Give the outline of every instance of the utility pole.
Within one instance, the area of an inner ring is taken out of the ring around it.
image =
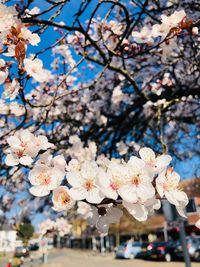
[[[179,231],[180,237],[182,248],[185,264],[186,267],[191,267],[191,262],[189,254],[187,247],[186,237],[185,228],[184,221],[185,220],[181,219],[179,221]]]
[[[184,259],[186,267],[191,267],[191,262],[187,247],[186,237],[185,228],[185,221],[182,217],[181,218],[177,212],[175,207],[165,200],[162,200],[162,206],[164,215],[167,222],[167,223],[178,224],[179,228],[179,233],[182,249]]]

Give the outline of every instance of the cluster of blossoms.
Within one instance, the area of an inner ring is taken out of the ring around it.
[[[192,28],[192,21],[186,19],[186,14],[184,10],[179,10],[181,11],[176,11],[171,15],[169,16],[165,15],[161,15],[161,24],[154,24],[151,28],[146,26],[143,27],[140,32],[136,31],[132,32],[132,35],[137,44],[144,44],[151,45],[155,44],[155,39],[159,38],[160,46],[162,50],[162,60],[166,62],[166,59],[170,57],[172,51],[178,48],[176,41],[177,41],[177,36],[184,30],[188,30],[194,35],[198,34],[198,29],[199,28],[195,27]]]
[[[33,163],[33,158],[35,158],[38,154],[40,150],[46,150],[51,147],[52,147],[52,144],[48,142],[48,141],[47,137],[40,135],[36,137],[28,130],[23,130],[16,132],[14,135],[7,138],[7,141],[9,145],[9,148],[7,152],[8,154],[6,157],[5,161],[8,166],[15,166],[19,164],[19,163],[26,166],[31,165],[32,161]]]
[[[131,150],[139,151],[139,157],[132,156],[129,160],[112,159],[106,158],[104,154],[97,156],[97,147],[92,134],[101,135],[103,141],[105,129],[108,131],[108,139],[102,142],[105,147],[110,143],[109,137],[115,132],[118,136],[117,128],[112,127],[112,123],[126,116],[125,122],[132,121],[143,121],[143,117],[149,117],[143,124],[150,124],[157,115],[157,106],[166,107],[167,100],[161,96],[173,89],[174,93],[168,97],[168,101],[177,95],[174,88],[176,84],[189,84],[185,79],[185,71],[189,75],[194,72],[194,77],[199,76],[195,69],[184,66],[173,73],[166,65],[161,71],[163,62],[170,58],[174,51],[180,50],[179,43],[183,34],[198,35],[198,28],[193,26],[193,22],[186,19],[186,14],[184,10],[176,11],[171,15],[162,15],[160,24],[149,23],[147,15],[133,27],[133,31],[126,35],[128,29],[125,20],[109,20],[110,15],[103,20],[99,18],[89,20],[87,35],[82,33],[86,27],[82,27],[81,31],[70,31],[65,35],[59,27],[54,30],[61,34],[61,39],[53,45],[44,50],[52,49],[52,54],[57,56],[51,64],[52,71],[45,69],[45,63],[36,56],[41,52],[27,55],[28,45],[37,46],[40,41],[39,35],[30,31],[29,26],[34,24],[24,24],[21,20],[33,16],[33,20],[40,12],[37,7],[27,11],[22,15],[14,8],[0,4],[0,52],[3,58],[0,59],[0,83],[4,88],[3,96],[6,100],[0,100],[0,125],[3,129],[2,136],[6,136],[9,149],[4,141],[6,155],[5,162],[8,166],[14,166],[13,170],[12,181],[19,180],[19,173],[15,171],[17,166],[27,166],[31,168],[28,178],[31,184],[30,193],[35,196],[42,197],[52,194],[52,207],[54,211],[61,212],[74,209],[78,206],[77,212],[102,233],[108,232],[109,224],[118,222],[123,214],[121,207],[125,207],[133,217],[140,221],[144,221],[156,210],[160,208],[162,198],[166,198],[171,204],[175,205],[178,212],[181,216],[185,216],[184,209],[188,202],[186,194],[179,189],[180,176],[169,165],[172,158],[168,155],[157,156],[150,148],[142,148],[133,141],[128,142],[129,132],[116,142],[116,151],[126,159]],[[64,156],[46,150],[54,148],[45,136],[41,135],[37,136],[28,130],[17,131],[11,136],[22,115],[24,120],[16,129],[30,127],[33,132],[38,130],[50,132],[52,127],[52,134],[58,145],[55,149]],[[94,71],[96,77],[93,84],[85,82],[78,68],[83,59],[86,60],[85,68]],[[66,233],[64,219],[59,219],[56,224],[50,220],[43,224],[41,232],[48,232],[44,229],[57,229],[61,234]],[[88,60],[96,64],[103,65],[106,58],[110,58],[102,72],[97,76],[93,65],[88,64]],[[81,135],[85,130],[88,147],[85,147],[76,133]],[[29,80],[33,81],[33,87],[26,95],[25,88]],[[13,77],[13,66],[17,66],[18,77]],[[78,64],[73,58],[75,51],[76,58],[83,57]],[[7,132],[6,125],[14,127]],[[19,181],[23,181],[23,173],[21,172]],[[175,56],[175,62],[182,57]],[[72,158],[67,164],[65,158]],[[161,51],[161,61],[157,60]],[[149,113],[154,112],[151,120]],[[3,201],[10,206],[10,201]],[[138,98],[141,91],[142,99]],[[76,83],[78,76],[81,80]],[[11,62],[5,59],[12,58]],[[191,99],[196,99],[194,94]],[[139,28],[141,24],[146,26]],[[142,90],[138,87],[142,84]],[[64,22],[59,25],[65,26]],[[11,115],[11,120],[7,119]]]
[[[161,23],[152,25],[144,26],[139,30],[135,31],[132,31],[132,38],[126,39],[124,37],[122,44],[125,52],[130,53],[138,52],[142,47],[143,45],[152,46],[156,46],[160,47],[162,54],[162,60],[165,61],[169,58],[174,50],[178,49],[177,41],[177,37],[185,30],[194,35],[198,35],[198,28],[193,26],[192,20],[187,20],[186,14],[184,10],[179,10],[170,15],[161,15],[160,19]],[[100,18],[96,20],[94,18],[91,22],[91,31],[93,34],[96,41],[102,41],[102,49],[104,46],[108,50],[113,51],[117,48],[119,44],[119,40],[124,33],[125,24],[119,22],[114,20],[108,21],[102,21]],[[74,39],[76,35],[75,33]]]
[[[0,3],[0,16],[1,20],[0,27],[0,49],[5,53],[1,53],[6,57],[15,57],[18,61],[20,65],[22,64],[26,55],[27,45],[29,44],[33,46],[37,46],[40,41],[40,38],[38,34],[32,32],[28,29],[26,25],[24,25],[18,17],[18,13],[15,7],[8,7]],[[0,67],[1,71],[0,72],[0,84],[5,82],[9,84],[5,88],[6,96],[12,83],[8,78],[7,82],[8,73],[8,69],[9,65],[6,65],[5,61],[1,58]],[[28,74],[31,72],[29,72],[30,66],[27,66],[27,58],[25,68]]]
[[[25,114],[25,110],[24,106],[15,101],[11,102],[12,103],[7,103],[3,100],[1,98],[0,103],[0,115],[13,115],[15,117],[19,117]],[[5,124],[4,122],[2,126],[6,125]]]
[[[62,217],[61,218],[57,218],[55,221],[48,219],[47,220],[42,222],[39,226],[39,234],[43,236],[44,235],[50,232],[51,233],[56,233],[61,237],[70,233],[72,228],[72,226],[67,220]]]
[[[120,202],[124,206],[133,217],[140,221],[145,221],[151,213],[160,208],[161,204],[160,199],[164,197],[172,204],[176,206],[177,210],[181,216],[185,216],[184,209],[188,202],[188,199],[185,193],[178,188],[180,177],[170,166],[171,158],[169,155],[161,155],[156,157],[155,153],[149,148],[140,148],[139,153],[140,157],[133,156],[126,162],[119,159],[109,159],[105,157],[100,157],[95,161],[94,159],[81,161],[73,159],[67,164],[63,156],[58,155],[54,157],[48,151],[41,154],[31,170],[29,174],[29,180],[32,185],[29,192],[35,196],[42,197],[48,195],[52,190],[53,194],[52,199],[54,211],[65,211],[70,209],[75,206],[76,201],[82,200],[91,205],[88,220],[90,224],[95,225],[102,232],[108,231],[109,224],[118,222],[123,213],[116,207]],[[45,150],[52,147],[52,144],[48,142],[47,138],[43,136],[35,136],[27,130],[17,132],[14,136],[9,137],[7,141],[10,146],[10,152],[6,158],[6,165],[13,166],[19,164],[26,165],[30,165],[40,150]]]

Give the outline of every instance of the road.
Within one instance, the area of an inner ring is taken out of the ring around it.
[[[49,252],[48,259],[48,263],[44,265],[40,265],[39,253],[34,255],[34,262],[31,266],[31,264],[27,258],[26,263],[22,266],[25,267],[81,267],[136,267],[183,267],[185,266],[184,262],[172,262],[170,263],[154,261],[146,261],[138,259],[130,260],[116,260],[112,254],[105,255],[101,255],[90,251],[84,251],[68,249],[63,249],[61,250],[53,250]],[[200,265],[199,263],[192,262],[192,267],[199,267]],[[6,267],[6,264],[0,261],[0,267]]]
[[[171,262],[171,263],[152,261],[146,261],[137,259],[131,260],[118,260],[114,259],[113,255],[110,254],[105,256],[97,254],[91,252],[66,249],[59,251],[55,252],[55,251],[50,254],[48,264],[44,265],[35,265],[38,267],[67,267],[123,267],[176,267],[183,267],[185,266],[184,262]],[[192,267],[199,267],[200,265],[199,263],[192,263]]]

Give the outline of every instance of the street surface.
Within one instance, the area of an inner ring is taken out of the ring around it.
[[[156,261],[145,261],[140,259],[128,260],[124,260],[114,259],[113,254],[101,255],[97,253],[89,251],[84,251],[68,249],[63,249],[61,250],[55,250],[49,251],[48,259],[48,263],[44,265],[40,263],[40,256],[39,252],[34,255],[34,262],[31,266],[31,264],[27,258],[26,262],[22,267],[123,267],[179,267],[183,267],[185,266],[184,262],[173,262],[169,263]],[[200,263],[192,262],[192,267],[199,267]],[[0,262],[0,267],[6,267],[5,263]]]
[[[130,260],[124,260],[114,259],[114,254],[108,254],[104,256],[94,252],[88,251],[81,251],[77,250],[63,249],[64,250],[54,251],[49,255],[48,264],[44,265],[35,265],[38,267],[67,267],[123,267],[176,267],[183,267],[185,266],[184,262],[174,262],[170,263],[153,261],[145,261],[140,259]],[[191,267],[199,267],[200,264],[193,262]]]

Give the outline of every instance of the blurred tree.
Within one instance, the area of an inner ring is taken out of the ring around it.
[[[34,228],[29,218],[24,218],[22,222],[18,225],[17,226],[17,233],[18,237],[22,240],[25,245],[27,245],[28,242],[33,235],[34,231]]]

